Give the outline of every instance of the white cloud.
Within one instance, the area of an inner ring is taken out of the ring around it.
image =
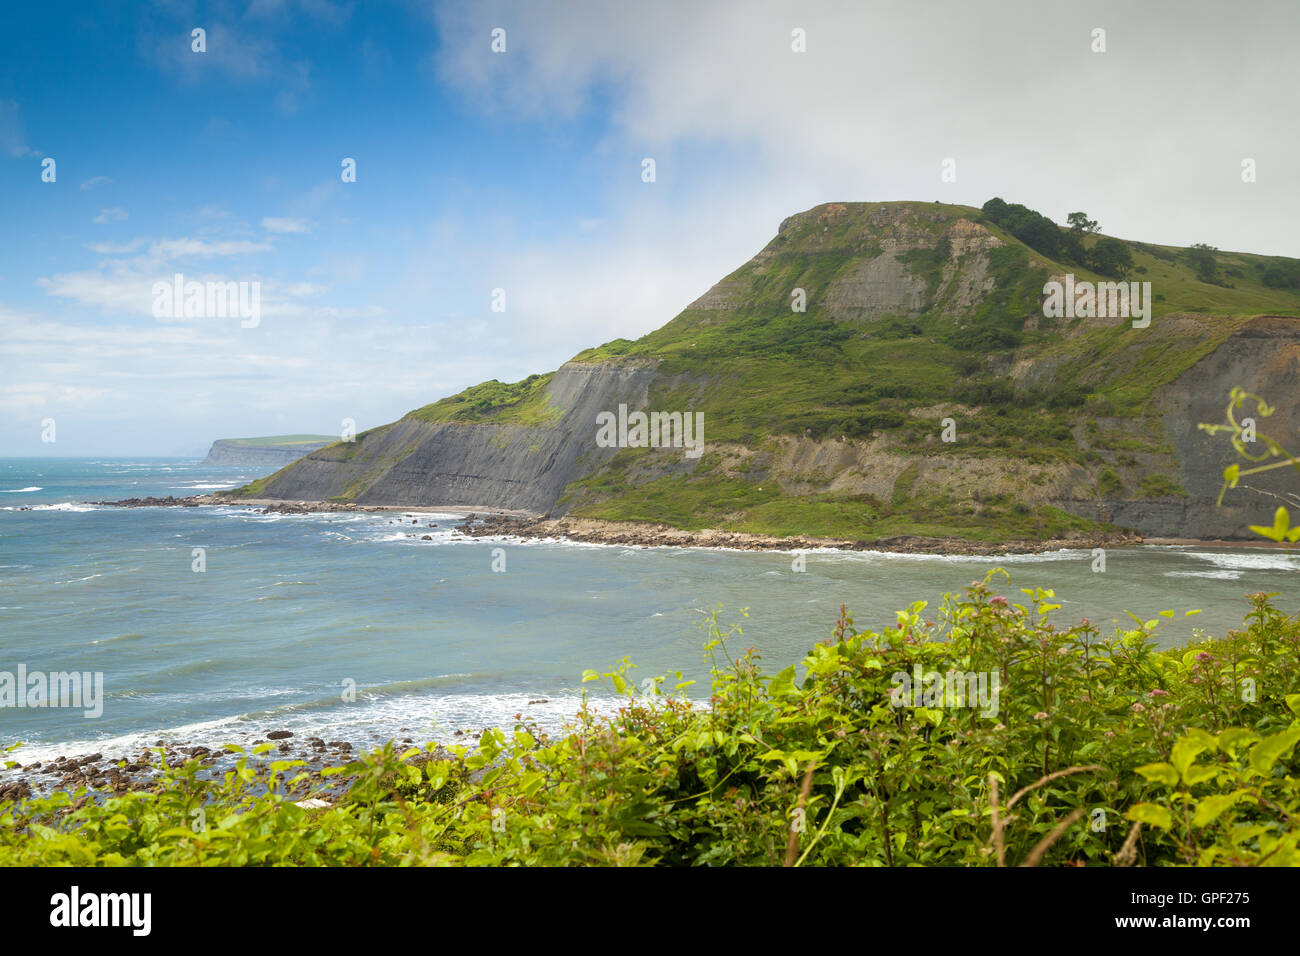
[[[406,411],[499,371],[492,360],[449,352],[447,330],[410,327],[387,319],[378,307],[358,309],[301,305],[291,317],[265,314],[258,328],[244,329],[234,320],[181,324],[160,324],[123,318],[97,325],[0,308],[0,446],[12,453],[49,453],[39,442],[39,420],[49,415],[59,422],[59,454],[118,453],[148,449],[165,454],[187,449],[200,453],[214,438],[291,431],[334,433],[346,416],[365,428],[391,421]]]
[[[1300,213],[1300,195],[1290,171],[1300,166],[1300,127],[1277,120],[1291,111],[1288,91],[1300,85],[1292,34],[1276,26],[1295,19],[1289,0],[1235,7],[1231,16],[1186,14],[1186,6],[1168,2],[1105,8],[1086,18],[1067,5],[1015,3],[979,5],[958,1],[890,5],[756,0],[742,4],[662,0],[650,18],[643,9],[591,0],[560,4],[471,2],[440,3],[434,14],[441,44],[434,61],[438,78],[504,119],[573,117],[598,102],[612,101],[612,128],[603,150],[613,163],[635,164],[646,155],[659,159],[659,186],[685,187],[725,162],[759,173],[757,201],[777,201],[786,215],[823,201],[913,199],[979,204],[996,194],[1038,209],[1061,222],[1072,209],[1087,209],[1111,235],[1299,255],[1300,242],[1290,225]],[[1260,182],[1245,186],[1238,177],[1243,156],[1260,160]],[[508,54],[491,54],[488,37],[497,24],[508,29]],[[1099,17],[1108,29],[1108,52],[1091,52],[1091,31]],[[957,183],[940,182],[940,162],[949,156],[957,161]],[[806,29],[807,53],[791,52],[791,29]],[[1188,130],[1214,130],[1211,149]]]
[[[133,253],[141,248],[148,240],[137,238],[125,243],[103,242],[88,243],[85,247],[101,255],[121,255]]]
[[[161,264],[180,259],[203,258],[208,257],[246,255],[270,251],[273,247],[269,243],[244,240],[225,240],[211,241],[187,237],[175,239],[161,239],[151,245],[147,254],[148,258]]]
[[[102,175],[96,175],[84,181],[80,184],[80,189],[84,191],[90,190],[101,185],[111,184],[114,181],[110,178]]]
[[[125,221],[128,217],[127,212],[119,207],[102,209],[98,215],[93,218],[94,223],[105,224],[114,222]]]
[[[268,232],[278,234],[298,234],[310,232],[310,225],[307,220],[291,218],[266,217],[261,220],[262,227]]]

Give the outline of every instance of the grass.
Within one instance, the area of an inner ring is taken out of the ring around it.
[[[623,469],[602,472],[578,485],[595,496],[573,510],[576,516],[608,520],[660,523],[692,531],[710,529],[779,536],[811,536],[857,540],[913,535],[991,542],[1008,539],[1044,540],[1078,532],[1103,530],[1107,527],[1047,506],[1025,507],[1006,495],[992,496],[985,502],[957,499],[932,492],[916,495],[911,490],[916,477],[914,463],[900,476],[890,503],[869,495],[820,494],[796,497],[783,494],[774,481],[757,482],[708,474],[701,477],[666,476],[633,486],[620,473]]]
[[[553,425],[564,413],[550,404],[545,393],[554,373],[544,375],[534,374],[518,382],[509,384],[493,380],[473,386],[455,395],[408,413],[407,418],[432,423],[476,423],[487,422],[533,426]]]
[[[230,439],[221,439],[224,443],[247,447],[287,447],[334,442],[338,440],[336,436],[326,435],[299,434],[293,435]]]

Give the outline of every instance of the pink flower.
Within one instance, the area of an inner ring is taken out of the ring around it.
[[[1207,652],[1200,652],[1194,658],[1194,660],[1199,662],[1204,661],[1210,661],[1214,660],[1213,655]]]
[[[998,595],[991,598],[990,603],[994,605],[1004,606],[1008,604],[1007,600],[1004,596]]]
[[[1140,703],[1134,703],[1131,708],[1134,713],[1141,713],[1145,712],[1146,708]]]
[[[1038,720],[1048,719],[1048,713],[1041,711],[1034,715],[1033,719]]]
[[[1160,688],[1156,688],[1149,692],[1148,696],[1153,697],[1165,697],[1170,696],[1168,692]]]

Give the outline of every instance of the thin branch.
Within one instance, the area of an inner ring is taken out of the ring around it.
[[[1118,866],[1132,866],[1136,860],[1136,845],[1141,829],[1141,822],[1134,822],[1121,849],[1113,855],[1112,862]]]
[[[1023,867],[1035,867],[1049,848],[1064,834],[1066,830],[1082,817],[1085,812],[1084,808],[1076,808],[1044,838],[1037,844],[1026,859],[1019,865]]]
[[[991,820],[992,824],[997,866],[1005,867],[1005,850],[1002,831],[1004,824],[999,815],[998,794],[998,785],[996,776],[990,772],[988,779],[990,788]]]
[[[1030,791],[1050,781],[1079,772],[1101,770],[1105,769],[1098,765],[1089,765],[1085,766],[1073,766],[1044,776],[1037,781],[1018,791],[1008,802],[1006,806],[1008,810],[1018,802],[1020,798]]]
[[[815,761],[810,760],[807,765],[796,809],[796,815],[801,814],[807,803],[811,790],[815,765]],[[798,852],[799,830],[792,825],[790,831],[784,865],[786,867],[793,867],[797,861]]]

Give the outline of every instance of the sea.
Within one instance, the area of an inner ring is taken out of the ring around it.
[[[275,729],[367,747],[391,738],[444,741],[525,719],[546,728],[562,726],[583,704],[608,711],[618,705],[608,683],[583,683],[583,671],[607,672],[628,658],[632,684],[681,670],[688,695],[708,701],[707,621],[716,610],[733,654],[753,646],[770,673],[799,662],[815,642],[829,638],[843,604],[861,629],[882,629],[895,623],[895,611],[923,599],[933,616],[942,598],[1001,568],[1010,576],[994,578],[998,591],[1023,602],[1022,588],[1053,588],[1062,627],[1087,618],[1108,630],[1160,617],[1156,637],[1166,647],[1241,626],[1251,591],[1278,592],[1277,605],[1292,614],[1300,601],[1300,559],[1277,550],[1194,546],[1141,546],[1106,549],[1104,572],[1090,550],[990,557],[812,551],[799,572],[790,553],[688,548],[651,548],[465,536],[455,529],[465,516],[431,509],[373,513],[265,514],[245,506],[110,508],[92,502],[134,497],[195,495],[237,487],[264,472],[171,458],[0,459],[0,674],[75,672],[102,675],[101,713],[70,707],[0,707],[0,749],[22,744],[10,757],[24,763],[65,755],[136,752],[160,739],[193,745],[245,744]]]

